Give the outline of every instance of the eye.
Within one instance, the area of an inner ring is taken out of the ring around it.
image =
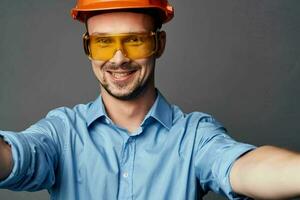
[[[98,37],[95,39],[96,43],[97,43],[101,45],[108,45],[112,43],[113,42],[111,38],[107,37]]]
[[[135,45],[139,45],[143,43],[144,41],[143,37],[137,36],[129,36],[129,37],[125,39],[125,42],[129,44]]]

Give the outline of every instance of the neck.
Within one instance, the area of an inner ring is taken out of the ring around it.
[[[113,122],[117,125],[128,130],[129,132],[133,132],[137,130],[140,126],[145,116],[148,112],[153,104],[156,98],[156,92],[154,86],[145,90],[139,95],[133,99],[127,100],[121,100],[114,97],[107,93],[105,89],[101,89],[101,95],[108,115]]]

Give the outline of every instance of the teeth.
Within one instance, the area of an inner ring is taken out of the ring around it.
[[[113,72],[111,73],[114,78],[122,78],[127,76],[131,73],[129,72],[119,72],[117,73]]]

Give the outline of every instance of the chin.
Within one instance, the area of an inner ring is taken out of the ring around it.
[[[109,93],[110,95],[117,99],[122,100],[131,100],[135,99],[138,95],[137,95],[134,93],[124,93],[126,94],[122,93],[123,94],[117,93],[118,94],[114,93]]]
[[[110,95],[117,99],[122,100],[133,100],[140,96],[143,92],[146,89],[143,87],[139,87],[134,89],[130,91],[126,90],[128,91],[115,91],[111,90],[106,87],[103,87],[109,95]]]

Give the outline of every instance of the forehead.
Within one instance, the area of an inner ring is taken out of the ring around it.
[[[104,13],[90,17],[87,22],[88,29],[90,34],[95,33],[93,32],[104,33],[119,33],[138,32],[142,32],[149,31],[153,30],[154,26],[154,20],[150,15],[141,13],[127,12],[113,12],[111,13]]]

